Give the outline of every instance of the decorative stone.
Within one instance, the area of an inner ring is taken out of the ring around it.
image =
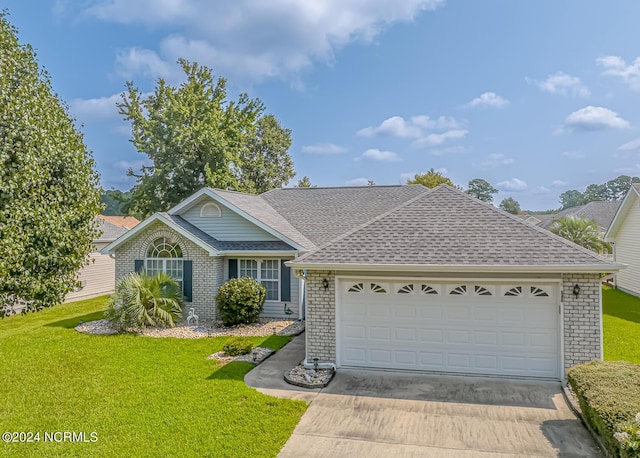
[[[301,364],[293,368],[284,375],[284,380],[289,384],[305,388],[310,388],[310,389],[326,387],[334,376],[335,372],[333,369],[318,369],[317,371],[312,369],[307,369]]]

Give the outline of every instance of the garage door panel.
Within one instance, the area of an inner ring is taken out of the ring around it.
[[[339,363],[346,366],[389,368],[463,373],[558,378],[560,372],[557,304],[553,285],[534,286],[538,296],[530,293],[532,285],[524,283],[517,288],[512,285],[467,284],[465,291],[460,283],[453,284],[413,281],[389,283],[362,281],[364,290],[356,293],[347,293],[348,288],[341,288],[337,319]],[[385,289],[385,293],[372,291],[372,283]],[[452,290],[462,294],[449,294]]]

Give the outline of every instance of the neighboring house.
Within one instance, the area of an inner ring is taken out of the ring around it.
[[[614,283],[617,288],[640,297],[640,184],[634,183],[625,196],[608,230],[605,235],[604,240],[612,244],[613,248],[613,257],[616,262],[627,264],[629,266],[615,275]]]
[[[284,304],[293,310],[293,318],[306,317],[306,363],[326,365],[560,379],[564,379],[564,369],[575,364],[602,357],[601,320],[601,274],[617,272],[622,266],[443,184],[431,190],[419,185],[340,188],[302,188],[278,189],[255,195],[204,188],[167,212],[155,214],[105,248],[102,253],[115,254],[117,280],[136,270],[167,271],[181,282],[187,301],[185,309],[193,307],[200,317],[216,318],[215,298],[219,286],[234,276],[252,276],[268,288],[263,316],[284,317]]]
[[[594,221],[598,224],[600,231],[604,234],[608,229],[620,205],[621,201],[593,201],[584,205],[567,208],[561,211],[549,218],[543,219],[539,217],[544,215],[535,215],[542,220],[538,225],[546,229],[550,229],[554,221],[561,218],[572,216]]]
[[[83,267],[79,273],[78,278],[80,286],[66,296],[65,302],[70,302],[78,300],[85,299],[113,292],[115,287],[115,261],[111,256],[99,253],[100,251],[130,229],[136,226],[139,222],[136,218],[128,216],[114,216],[98,215],[97,219],[99,224],[100,235],[98,239],[94,240],[96,250],[89,254],[89,264]]]

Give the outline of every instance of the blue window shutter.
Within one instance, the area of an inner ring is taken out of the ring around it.
[[[280,284],[281,288],[281,301],[285,302],[286,301],[291,301],[291,269],[285,265],[285,261],[281,259],[281,270],[280,268],[281,280]]]
[[[185,260],[183,263],[183,294],[185,297],[187,302],[192,302],[192,261]]]
[[[134,271],[137,273],[142,273],[142,272],[144,269],[144,261],[142,260],[135,260],[134,263]]]
[[[236,278],[238,278],[238,260],[236,259],[229,259],[228,262],[229,271],[228,273],[229,279]]]

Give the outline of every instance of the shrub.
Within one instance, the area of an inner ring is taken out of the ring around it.
[[[568,381],[576,394],[586,420],[594,430],[598,432],[602,438],[607,449],[615,456],[636,456],[627,454],[622,447],[622,443],[614,437],[615,433],[620,431],[624,424],[633,421],[640,410],[640,366],[622,361],[614,362],[592,361],[592,362],[576,366],[567,371]]]
[[[266,295],[265,287],[249,277],[243,277],[236,279],[231,279],[226,283],[220,287],[216,299],[217,306],[222,321],[225,326],[231,326],[241,324],[251,324],[257,321],[262,310]]]
[[[229,356],[238,356],[248,354],[252,351],[254,347],[252,343],[245,339],[237,338],[227,342],[223,347],[223,351]]]
[[[633,421],[622,423],[618,428],[618,432],[614,433],[614,437],[620,444],[620,446],[623,450],[623,456],[634,457],[640,457],[640,413],[638,413]]]
[[[182,297],[179,285],[176,280],[164,273],[160,273],[152,277],[146,274],[133,273],[121,280],[118,284],[115,292],[110,299],[105,316],[120,330],[135,326],[143,326],[174,327],[176,322],[181,318],[181,303]]]

